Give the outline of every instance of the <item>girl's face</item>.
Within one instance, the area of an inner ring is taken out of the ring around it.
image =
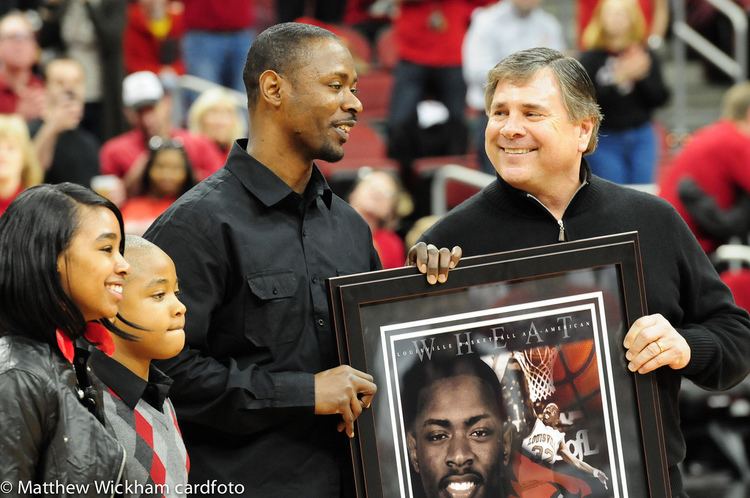
[[[218,105],[204,112],[201,122],[201,126],[203,133],[215,142],[223,146],[230,146],[233,140],[240,137],[232,136],[238,118],[234,108],[230,106]]]
[[[619,38],[628,35],[632,26],[631,11],[629,7],[629,0],[604,0],[601,9],[601,17],[602,25],[606,34],[611,37]]]
[[[23,171],[23,152],[20,146],[16,140],[12,140],[8,138],[2,138],[0,141],[0,182],[15,181],[19,181]]]
[[[104,207],[80,206],[78,210],[78,227],[68,247],[58,258],[57,266],[63,289],[76,305],[86,321],[115,316],[118,310],[118,305],[122,298],[122,289],[125,277],[129,269],[129,265],[119,252],[121,236],[120,226],[113,212]]]
[[[179,150],[173,149],[165,149],[157,151],[153,164],[149,172],[149,178],[151,182],[152,193],[160,197],[175,197],[179,195],[187,177],[187,167],[183,153]]]

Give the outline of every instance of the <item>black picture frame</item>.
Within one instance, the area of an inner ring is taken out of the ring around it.
[[[337,277],[328,280],[329,303],[341,362],[373,375],[380,389],[371,407],[359,417],[355,435],[350,444],[357,497],[381,498],[433,496],[420,491],[431,482],[417,449],[421,441],[405,417],[413,418],[424,386],[413,380],[426,363],[447,364],[480,359],[493,370],[502,388],[504,414],[501,426],[509,453],[484,476],[480,471],[455,487],[490,486],[503,475],[502,491],[493,490],[493,496],[532,496],[530,489],[559,485],[570,492],[592,497],[671,498],[657,386],[653,375],[632,374],[628,369],[621,340],[632,323],[647,312],[637,232],[620,234],[501,253],[463,258],[446,283],[432,286],[412,267]],[[594,473],[560,461],[561,453],[547,457],[556,463],[538,461],[536,417],[552,402],[559,406],[562,423],[555,426],[571,454],[608,476],[606,490]],[[416,472],[413,464],[421,465],[423,473]]]

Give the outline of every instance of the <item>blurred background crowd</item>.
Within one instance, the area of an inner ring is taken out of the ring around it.
[[[92,187],[121,206],[128,233],[140,234],[182,193],[221,167],[234,140],[249,135],[242,70],[253,36],[273,23],[296,20],[322,26],[338,34],[351,49],[359,73],[358,96],[365,105],[339,163],[318,163],[334,191],[348,200],[370,225],[384,268],[402,266],[408,248],[434,220],[493,180],[495,172],[484,151],[485,105],[483,87],[488,69],[509,53],[539,45],[555,48],[578,58],[592,78],[604,116],[598,149],[586,158],[596,175],[663,196],[679,210],[743,308],[750,308],[750,87],[747,78],[749,0],[175,0],[0,0],[0,215],[20,191],[35,184],[69,181]],[[750,390],[745,382],[729,393],[707,394],[690,385],[684,386],[683,426],[690,446],[684,472],[690,496],[750,496],[750,464],[745,446],[750,416]]]

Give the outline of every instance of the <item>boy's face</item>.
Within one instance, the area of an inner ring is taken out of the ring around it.
[[[126,279],[123,291],[123,298],[119,308],[119,314],[125,319],[148,330],[139,330],[128,326],[120,320],[116,320],[116,325],[123,330],[138,337],[137,341],[117,340],[115,354],[139,360],[149,360],[168,359],[178,354],[183,348],[185,339],[184,330],[186,307],[177,299],[178,287],[175,266],[170,258],[158,248],[126,248],[125,258],[130,262],[132,257],[131,271]]]

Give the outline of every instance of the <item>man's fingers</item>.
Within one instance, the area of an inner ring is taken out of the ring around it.
[[[426,270],[428,284],[433,284],[437,283],[438,276],[439,258],[439,251],[437,247],[431,244],[427,245],[427,257],[426,262],[427,272]]]
[[[409,249],[407,257],[407,265],[416,265],[419,271],[423,274],[427,272],[427,264],[428,256],[427,245],[423,242],[419,242]]]
[[[354,435],[354,422],[355,418],[351,410],[351,404],[352,403],[348,402],[341,405],[340,410],[345,426],[345,432],[351,439]]]
[[[354,420],[358,418],[364,409],[361,403],[359,397],[353,396],[350,400],[350,407]]]
[[[446,248],[442,248],[439,250],[438,275],[438,282],[443,283],[447,281],[448,271],[450,267],[451,261],[451,252]]]
[[[377,385],[373,382],[357,377],[356,377],[352,379],[353,381],[353,386],[357,394],[368,395],[374,395],[377,391]]]
[[[452,269],[456,267],[458,264],[462,256],[462,251],[461,247],[457,246],[454,246],[451,252],[450,268]]]
[[[632,349],[636,340],[637,340],[643,330],[644,329],[653,325],[656,323],[656,316],[651,315],[641,317],[635,321],[624,338],[623,345],[626,349]]]
[[[372,375],[366,373],[356,369],[347,365],[344,365],[351,373],[358,377],[367,381],[372,382],[374,381]]]
[[[372,401],[374,397],[374,394],[365,394],[360,397],[360,400],[364,408],[370,408]]]

